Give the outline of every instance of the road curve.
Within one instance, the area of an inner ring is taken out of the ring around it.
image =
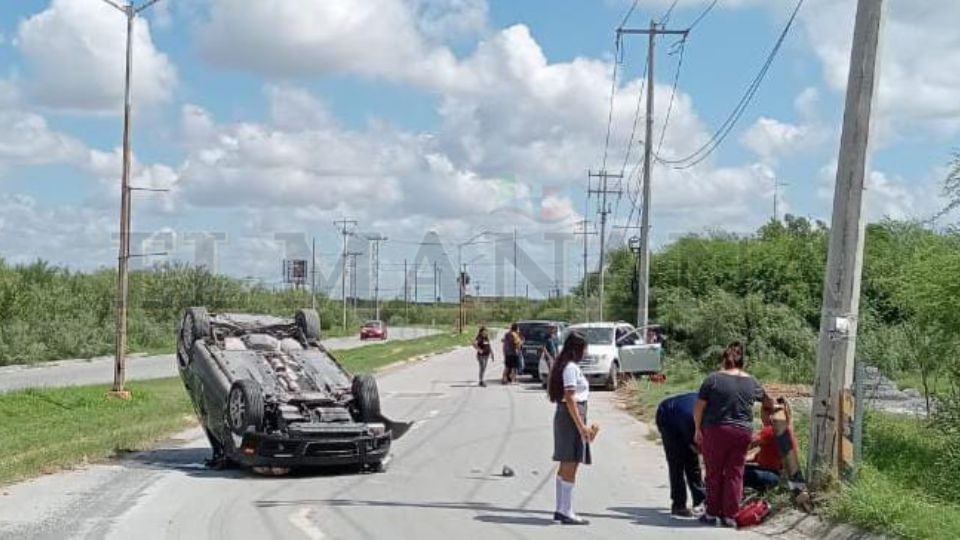
[[[113,379],[113,357],[102,357],[89,360],[68,360],[27,365],[0,367],[0,394],[20,389],[31,388],[76,386],[111,383]],[[174,354],[128,358],[127,367],[127,380],[145,380],[177,376]],[[389,329],[389,341],[409,340],[438,333],[438,331],[425,328],[394,327]],[[361,341],[358,336],[326,339],[322,341],[330,350],[341,350],[379,343],[383,341]]]
[[[194,539],[407,539],[492,538],[530,539],[593,538],[761,539],[760,534],[702,527],[695,522],[670,519],[663,451],[646,437],[648,429],[618,408],[608,393],[594,392],[591,399],[591,419],[603,427],[594,449],[595,464],[583,471],[574,507],[593,522],[589,527],[562,527],[551,522],[554,500],[554,464],[550,462],[553,408],[538,385],[476,387],[475,363],[469,350],[463,349],[381,374],[379,379],[385,412],[396,418],[419,421],[407,436],[395,442],[390,469],[384,474],[315,473],[279,478],[261,478],[244,471],[208,471],[201,465],[210,450],[196,429],[148,453],[0,489],[0,538],[35,539]],[[513,478],[500,475],[504,464],[517,471]],[[495,379],[502,364],[497,362],[488,379]]]

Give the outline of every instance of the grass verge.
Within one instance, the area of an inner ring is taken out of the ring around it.
[[[105,398],[108,386],[96,386],[22,391],[0,396],[0,477],[0,484],[5,484],[79,464],[108,457],[118,452],[143,449],[194,422],[193,410],[178,378],[130,383],[134,399],[127,401]]]
[[[851,524],[865,530],[885,535],[918,540],[960,538],[960,492],[956,488],[960,483],[960,441],[920,420],[883,413],[870,413],[865,421],[864,462],[856,480],[844,486],[839,493],[828,499],[822,508],[824,516],[832,520]],[[668,381],[664,384],[652,384],[645,381],[633,382],[627,389],[629,411],[645,421],[653,423],[657,404],[668,396],[696,390],[703,375],[680,364],[668,369]],[[805,457],[809,431],[808,411],[794,410],[794,425],[801,456]],[[775,497],[780,505],[787,503],[787,497]]]
[[[389,342],[350,349],[336,351],[332,352],[348,371],[358,373],[368,373],[388,365],[426,354],[444,352],[454,348],[469,345],[472,340],[472,335],[466,331],[461,335],[454,333],[445,333],[409,340]]]
[[[55,389],[33,389],[0,395],[0,486],[84,463],[102,460],[118,453],[147,449],[157,442],[195,423],[193,410],[179,378],[129,383],[134,399],[127,401],[106,398],[109,386],[103,385]],[[343,350],[335,353],[346,368],[353,372],[370,372],[387,365],[429,353],[445,351],[470,343],[470,335],[445,334]]]

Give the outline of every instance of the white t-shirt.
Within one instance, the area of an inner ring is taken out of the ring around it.
[[[565,390],[573,389],[575,391],[574,398],[576,402],[587,402],[589,395],[589,384],[578,364],[574,362],[570,362],[564,367],[563,374],[563,384]]]

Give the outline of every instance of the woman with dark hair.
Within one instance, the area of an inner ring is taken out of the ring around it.
[[[485,326],[481,326],[473,343],[473,347],[475,348],[479,367],[479,386],[486,387],[484,377],[488,362],[492,357],[492,349],[489,336]]]
[[[553,422],[554,440],[554,449],[553,460],[560,463],[556,480],[556,507],[553,519],[567,525],[584,525],[589,522],[575,515],[572,506],[572,499],[578,465],[591,463],[590,444],[596,436],[597,427],[587,428],[587,403],[589,395],[589,385],[578,364],[583,357],[587,343],[583,336],[574,330],[569,334],[564,343],[562,351],[553,364],[549,375],[548,390],[550,401],[557,404]]]
[[[705,513],[700,518],[705,524],[736,527],[735,516],[739,510],[742,497],[744,468],[747,450],[752,440],[753,426],[753,403],[762,401],[765,410],[772,410],[773,402],[756,379],[744,370],[744,350],[741,343],[733,342],[724,350],[722,368],[706,378],[700,388],[694,412],[695,430],[695,443],[701,446],[706,470],[706,487],[707,493]]]
[[[523,340],[519,330],[518,324],[514,322],[510,325],[510,330],[504,335],[503,340],[504,370],[502,379],[502,383],[506,385],[517,382],[518,372],[521,365],[521,355]]]

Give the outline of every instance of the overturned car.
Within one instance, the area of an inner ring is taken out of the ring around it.
[[[179,330],[177,353],[178,370],[213,450],[212,464],[218,466],[232,463],[252,467],[259,472],[281,473],[303,466],[356,465],[368,470],[383,470],[393,437],[398,439],[410,425],[392,422],[382,415],[376,379],[369,375],[351,376],[321,344],[319,315],[313,310],[299,310],[294,319],[282,319],[269,316],[229,314],[210,315],[204,307],[194,307],[186,311]]]

